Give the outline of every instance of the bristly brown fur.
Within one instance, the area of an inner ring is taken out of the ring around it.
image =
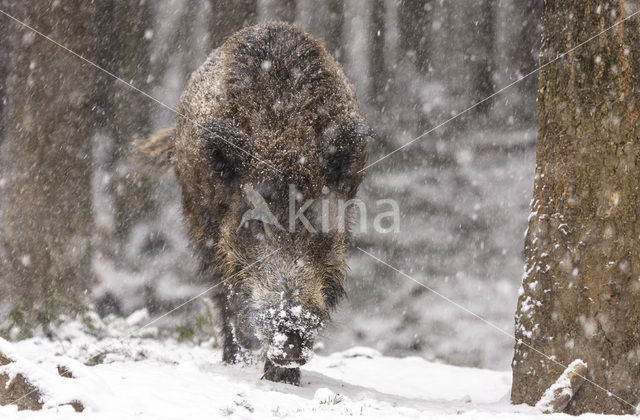
[[[191,77],[178,106],[177,126],[171,136],[160,137],[144,147],[163,164],[169,157],[182,188],[184,213],[206,272],[229,280],[218,290],[217,301],[223,320],[224,360],[230,362],[240,360],[242,350],[273,346],[275,336],[285,334],[305,358],[317,330],[344,294],[345,250],[349,234],[339,231],[318,233],[300,229],[294,233],[281,230],[272,233],[261,224],[251,224],[241,229],[242,214],[250,208],[245,197],[246,188],[252,188],[262,196],[281,225],[288,227],[290,184],[304,200],[330,196],[335,200],[353,198],[361,181],[370,131],[358,107],[354,93],[340,67],[317,40],[292,25],[281,23],[266,23],[241,30],[227,39]],[[269,378],[295,378],[295,372],[283,376],[279,370],[294,358],[287,350],[283,360],[267,363]],[[305,359],[297,354],[296,363],[304,363]]]

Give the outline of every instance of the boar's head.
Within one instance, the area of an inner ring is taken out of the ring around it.
[[[216,244],[217,268],[229,281],[225,283],[226,308],[235,338],[242,347],[253,350],[263,349],[269,362],[281,367],[294,367],[304,364],[311,357],[313,342],[318,330],[329,317],[330,312],[344,294],[343,283],[346,268],[345,254],[348,238],[349,210],[348,200],[354,197],[362,176],[361,170],[365,161],[367,138],[371,132],[360,122],[348,122],[335,125],[310,142],[306,149],[274,140],[268,145],[276,151],[267,152],[255,146],[258,142],[237,131],[225,135],[271,163],[279,170],[274,171],[247,157],[242,158],[223,144],[212,141],[211,160],[225,180],[221,188],[225,189],[225,213],[218,221],[218,240]]]

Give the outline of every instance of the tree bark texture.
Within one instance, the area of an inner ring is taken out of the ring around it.
[[[0,152],[0,203],[1,207],[0,240],[5,251],[0,267],[0,279],[3,287],[2,306],[10,311],[13,322],[29,328],[46,323],[60,314],[71,314],[80,308],[85,294],[92,281],[91,254],[92,215],[90,173],[93,111],[92,92],[95,69],[47,40],[3,17],[2,25],[8,25],[11,45],[10,75],[7,82],[6,133]],[[94,38],[93,7],[84,1],[44,2],[37,0],[25,0],[15,4],[12,10],[18,18],[76,52],[89,57]]]
[[[564,411],[574,414],[587,412],[610,413],[631,413],[640,399],[640,203],[640,125],[638,119],[640,107],[640,21],[637,15],[540,70],[539,100],[539,128],[532,212],[525,243],[526,269],[516,314],[516,341],[513,363],[512,402],[534,405],[564,368],[529,348],[534,348],[566,366],[575,359],[583,359],[588,366],[586,378],[616,395],[610,395],[587,380]],[[546,1],[544,6],[542,63],[551,60],[633,13],[630,2],[598,0],[594,1]]]

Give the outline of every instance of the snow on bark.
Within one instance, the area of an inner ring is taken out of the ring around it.
[[[577,359],[568,366],[555,383],[550,386],[545,392],[535,407],[539,409],[544,413],[553,413],[562,412],[566,407],[575,394],[584,382],[587,371],[587,364],[579,359]]]

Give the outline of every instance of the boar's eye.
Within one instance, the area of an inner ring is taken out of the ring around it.
[[[200,134],[203,146],[203,151],[210,163],[213,171],[224,180],[236,180],[240,171],[242,166],[252,161],[246,158],[247,154],[252,155],[249,151],[250,143],[247,136],[243,132],[227,122],[216,121],[212,121],[201,126],[201,130]]]
[[[211,162],[213,170],[222,178],[228,180],[232,179],[236,177],[236,173],[234,169],[219,150],[211,151],[209,158]]]

